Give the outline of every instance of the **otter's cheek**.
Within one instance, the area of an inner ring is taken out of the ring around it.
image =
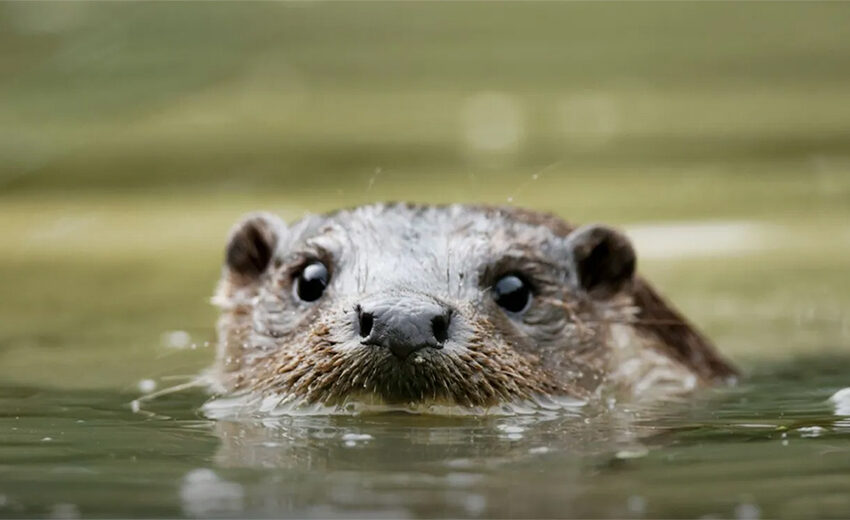
[[[440,352],[447,354],[455,354],[462,353],[468,350],[470,345],[479,343],[483,341],[492,340],[492,336],[490,336],[481,329],[471,325],[470,318],[458,312],[453,318],[450,324],[448,332],[448,339]]]
[[[330,312],[323,312],[318,318],[317,323],[324,331],[324,341],[332,345],[334,350],[342,352],[361,346],[357,336],[357,330],[353,320],[354,313],[345,311],[344,309],[337,308]]]

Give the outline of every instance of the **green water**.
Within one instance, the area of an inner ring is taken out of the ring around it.
[[[709,3],[385,3],[381,2],[201,3],[0,3],[0,517],[230,516],[850,517],[848,410],[826,400],[850,380],[850,4],[841,2]],[[147,386],[165,387],[187,380],[211,362],[215,313],[208,300],[219,273],[224,236],[241,213],[263,208],[293,219],[305,213],[388,199],[521,205],[554,212],[576,222],[599,221],[625,227],[636,241],[641,271],[705,331],[746,374],[739,386],[647,408],[590,409],[578,417],[445,418],[396,415],[291,418],[261,425],[209,420],[198,411],[206,396],[189,392],[161,398],[135,414],[128,404]]]
[[[252,422],[210,421],[194,412],[203,396],[193,395],[165,398],[135,414],[127,406],[131,395],[89,391],[50,391],[16,388],[4,389],[0,407],[0,425],[4,433],[0,449],[0,490],[4,516],[190,516],[535,517],[722,517],[753,518],[846,517],[850,512],[847,478],[850,466],[850,416],[840,416],[827,398],[848,379],[837,363],[813,362],[793,367],[793,376],[758,377],[737,389],[704,395],[694,402],[640,407],[617,406],[573,416],[477,418],[447,418],[388,414],[357,417],[294,417]]]

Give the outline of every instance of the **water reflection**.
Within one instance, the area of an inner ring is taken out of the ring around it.
[[[588,408],[580,415],[530,415],[491,417],[444,417],[401,413],[287,417],[234,421],[205,419],[197,412],[207,396],[186,391],[143,403],[137,414],[127,405],[136,395],[95,392],[51,391],[9,387],[0,388],[0,517],[92,516],[197,517],[510,517],[700,517],[745,518],[768,517],[848,517],[847,475],[850,471],[850,416],[845,406],[848,359],[799,360],[785,367],[766,367],[767,375],[754,375],[736,388],[700,394],[688,400],[641,407]]]
[[[781,371],[773,377],[733,389],[699,395],[691,400],[639,406],[588,407],[581,415],[524,415],[509,417],[446,417],[398,413],[331,416],[278,417],[248,421],[216,421],[211,428],[220,442],[209,468],[192,470],[182,483],[183,512],[189,516],[234,515],[235,508],[252,515],[375,517],[539,517],[600,516],[632,518],[665,516],[757,518],[787,511],[833,514],[850,511],[850,502],[836,492],[850,466],[849,430],[839,400],[827,400],[823,390],[841,379],[833,367],[829,376],[822,375],[816,388],[784,377]]]
[[[217,421],[213,428],[221,443],[214,458],[218,473],[207,470],[195,470],[182,482],[183,509],[189,515],[231,514],[237,497],[245,511],[261,515],[278,514],[283,511],[294,516],[382,516],[403,517],[442,514],[457,516],[539,516],[560,515],[583,488],[582,480],[593,467],[609,458],[628,458],[649,453],[640,439],[653,435],[653,430],[636,424],[634,410],[594,410],[583,416],[445,417],[397,413],[356,416],[326,416],[286,417],[248,422]],[[237,480],[247,468],[259,472],[236,492]],[[210,509],[223,495],[233,498],[217,510]],[[527,500],[527,494],[541,493],[538,500]],[[631,500],[632,509],[639,510],[639,499]]]

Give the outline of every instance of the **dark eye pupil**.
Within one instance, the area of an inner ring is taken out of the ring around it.
[[[325,265],[320,262],[314,262],[307,265],[301,272],[296,281],[296,292],[299,298],[304,301],[309,302],[315,301],[321,297],[328,283],[329,274]]]
[[[529,286],[521,279],[514,275],[508,275],[497,281],[493,289],[497,304],[509,312],[521,312],[525,310],[531,298],[531,292]]]

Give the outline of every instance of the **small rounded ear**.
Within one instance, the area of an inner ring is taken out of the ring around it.
[[[264,213],[255,213],[244,218],[233,228],[226,248],[225,261],[226,269],[244,283],[256,280],[269,266],[285,224],[276,216]]]
[[[597,225],[590,225],[578,229],[567,236],[567,244],[571,252],[572,264],[575,280],[579,287],[596,297],[604,298],[612,296],[623,290],[633,279],[636,267],[636,255],[631,243],[625,235],[613,229]]]

